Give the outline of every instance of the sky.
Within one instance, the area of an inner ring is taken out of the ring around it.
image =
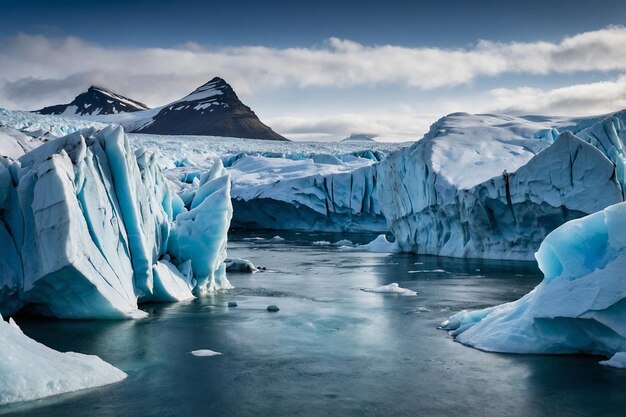
[[[94,84],[155,107],[182,97],[215,76],[224,78],[267,125],[290,139],[333,140],[357,133],[379,135],[379,140],[400,141],[419,139],[437,119],[452,112],[568,115],[573,116],[608,113],[626,107],[626,9],[621,1],[542,0],[512,1],[323,1],[168,1],[150,0],[102,1],[0,0],[0,108],[31,110],[68,101]]]

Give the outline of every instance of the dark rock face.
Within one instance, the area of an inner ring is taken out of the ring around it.
[[[240,101],[231,86],[218,76],[197,89],[187,96],[164,107],[149,121],[133,131],[140,133],[171,135],[196,135],[219,136],[286,141],[286,139],[261,122],[253,111]]]
[[[123,96],[111,92],[103,88],[92,86],[86,91],[77,96],[72,102],[68,104],[49,106],[37,111],[35,113],[50,115],[76,115],[80,116],[91,115],[102,115],[141,111],[149,108],[146,105]]]

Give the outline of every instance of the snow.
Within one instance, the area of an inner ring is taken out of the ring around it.
[[[36,399],[114,383],[126,378],[126,374],[95,356],[71,352],[62,353],[49,348],[31,339],[23,333],[14,321],[6,322],[0,317],[0,405],[5,404]]]
[[[442,324],[460,342],[479,349],[498,352],[564,354],[582,353],[609,356],[626,351],[626,287],[624,283],[624,271],[626,267],[626,203],[619,203],[586,217],[568,222],[548,235],[536,254],[537,261],[544,274],[544,279],[534,290],[517,301],[476,311],[461,311]],[[612,364],[624,358],[619,355]]]
[[[12,159],[17,159],[25,153],[33,149],[43,143],[27,135],[16,130],[4,127],[0,127],[0,156],[5,156]]]
[[[611,129],[605,128],[606,120],[584,119],[569,121],[563,119],[485,115],[453,114],[435,123],[427,135],[413,146],[395,151],[377,165],[378,203],[401,250],[425,254],[460,257],[531,260],[544,237],[558,226],[570,220],[595,212],[624,199],[623,186],[614,160],[624,160],[621,146],[625,116],[624,112],[609,116]],[[562,125],[573,131],[560,133]],[[597,143],[614,143],[603,148]],[[594,131],[594,140],[590,139],[590,131]]]
[[[228,175],[218,160],[210,171],[203,170],[188,209],[172,191],[153,154],[142,148],[133,151],[120,126],[101,129],[89,128],[42,144],[16,160],[0,159],[0,236],[5,244],[0,255],[0,312],[9,315],[27,305],[40,314],[65,318],[142,318],[147,314],[138,309],[138,302],[189,300],[193,295],[232,287],[225,277],[226,240],[232,209],[230,201]]]
[[[218,352],[208,349],[202,349],[198,350],[195,350],[190,353],[193,355],[199,357],[208,357],[222,355],[222,353]]]
[[[362,288],[361,290],[365,292],[389,294],[395,294],[403,296],[417,296],[417,292],[404,288],[400,287],[397,283],[393,283],[381,286],[374,288]]]

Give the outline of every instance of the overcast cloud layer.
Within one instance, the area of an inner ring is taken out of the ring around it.
[[[506,43],[479,41],[470,47],[453,49],[419,47],[411,48],[390,45],[368,46],[343,39],[331,38],[317,47],[279,49],[257,46],[210,49],[191,43],[175,48],[112,48],[88,43],[75,37],[51,38],[21,34],[3,41],[0,51],[0,107],[15,109],[32,109],[68,101],[92,84],[103,86],[152,106],[158,106],[183,96],[216,74],[230,82],[243,100],[280,89],[327,87],[347,88],[398,86],[419,90],[440,91],[444,101],[427,107],[431,114],[422,114],[421,109],[383,114],[359,113],[358,106],[338,115],[294,116],[290,113],[294,104],[286,103],[283,112],[269,119],[276,131],[290,135],[340,135],[353,131],[369,132],[395,136],[416,135],[423,132],[432,113],[462,110],[470,112],[491,111],[576,115],[603,113],[626,107],[626,63],[626,27],[611,27],[567,37],[558,42]],[[575,74],[595,73],[601,81],[546,90],[534,87],[500,88],[480,92],[473,100],[453,104],[468,107],[460,109],[442,103],[454,101],[452,87],[465,85],[481,78],[496,77],[504,81],[507,75],[523,74],[535,77]]]

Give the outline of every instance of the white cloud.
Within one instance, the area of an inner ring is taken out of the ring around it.
[[[490,111],[523,114],[535,113],[542,114],[580,116],[606,113],[626,108],[626,75],[621,75],[617,79],[592,83],[574,85],[548,90],[529,87],[523,87],[512,89],[502,88],[492,90],[488,93],[491,97]]]
[[[329,116],[292,116],[272,118],[266,120],[271,127],[292,139],[333,140],[344,138],[353,133],[363,133],[376,135],[380,141],[407,141],[420,139],[432,123],[439,116],[423,116],[408,112],[399,112],[392,114],[360,114],[348,113]]]
[[[245,96],[279,87],[351,86],[396,84],[428,89],[466,84],[481,76],[493,76],[509,73],[543,74],[594,71],[626,71],[626,27],[616,26],[564,38],[561,42],[508,43],[480,41],[473,47],[454,49],[419,47],[414,48],[390,45],[368,46],[347,40],[331,38],[322,47],[278,49],[260,46],[229,47],[208,49],[192,42],[173,48],[130,48],[106,47],[86,42],[75,37],[51,38],[21,34],[6,40],[0,49],[0,95],[1,105],[33,108],[50,103],[50,96],[56,84],[59,99],[71,99],[66,83],[79,77],[83,80],[74,92],[96,82],[152,105],[159,105],[176,98],[206,81],[212,75],[220,75],[229,80],[240,94]],[[50,93],[44,97],[16,95],[30,83],[47,86]]]
[[[347,112],[338,111],[303,115],[297,112],[298,101],[273,103],[273,113],[264,120],[277,131],[291,137],[341,137],[353,132],[375,133],[391,139],[407,139],[419,137],[436,118],[453,111],[483,112],[491,111],[577,115],[609,112],[626,106],[626,76],[615,77],[617,73],[626,72],[626,26],[611,27],[567,37],[558,42],[509,42],[478,41],[474,46],[462,48],[409,47],[389,45],[366,46],[346,39],[331,38],[322,45],[306,48],[272,48],[261,46],[209,48],[190,42],[173,48],[126,48],[97,45],[74,37],[52,38],[19,34],[0,43],[0,107],[32,109],[68,101],[91,84],[101,85],[152,106],[162,105],[187,93],[217,74],[228,80],[245,102],[263,94],[266,102],[279,89],[301,89],[303,95],[312,88],[337,88],[327,99],[334,100],[332,94],[342,94],[341,88],[370,87],[373,92],[390,85],[419,89],[437,89],[437,100],[421,103],[418,90],[412,103],[386,103],[386,108],[377,110],[356,101]],[[477,78],[517,74],[566,76],[581,72],[604,73],[610,80],[545,90],[533,87],[503,88],[477,92],[471,97],[456,97],[455,91],[447,88],[471,83]]]

